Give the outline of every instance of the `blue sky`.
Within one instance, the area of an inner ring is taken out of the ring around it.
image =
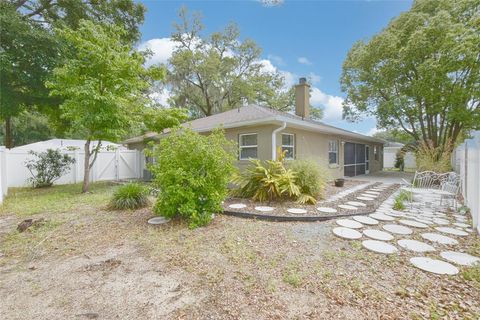
[[[206,33],[220,30],[230,22],[235,22],[239,26],[242,38],[252,38],[263,50],[262,59],[267,68],[275,68],[283,73],[288,82],[293,83],[301,76],[311,77],[313,90],[311,100],[312,105],[324,107],[325,113],[324,122],[361,133],[370,134],[374,132],[375,120],[370,118],[358,123],[351,123],[341,120],[341,103],[344,95],[341,91],[339,82],[344,58],[354,42],[363,39],[367,39],[384,28],[391,19],[410,8],[411,1],[286,1],[281,5],[273,7],[265,7],[259,1],[142,1],[148,9],[144,24],[141,28],[142,36],[139,48],[149,48],[155,52],[151,62],[166,62],[173,48],[169,38],[173,30],[173,22],[178,20],[178,10],[183,4],[193,11],[201,11]]]

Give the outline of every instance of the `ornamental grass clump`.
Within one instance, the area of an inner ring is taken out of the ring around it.
[[[210,222],[213,214],[222,211],[222,202],[228,194],[227,186],[235,170],[234,162],[236,158],[235,148],[232,142],[226,139],[221,130],[216,130],[209,135],[201,135],[190,129],[175,129],[166,137],[162,139],[157,147],[152,150],[151,154],[157,162],[149,167],[153,174],[155,187],[160,191],[154,209],[154,213],[169,218],[179,217],[188,221],[190,228],[202,226]]]
[[[425,141],[420,142],[416,152],[416,165],[418,171],[432,171],[438,173],[443,173],[451,171],[451,153],[453,149],[451,141],[444,144],[440,146],[436,146],[429,140]]]
[[[148,198],[148,189],[144,186],[137,183],[129,183],[119,187],[115,192],[111,201],[110,206],[113,209],[119,210],[132,209],[136,209],[141,208],[147,206],[150,202]]]
[[[320,166],[315,160],[294,160],[289,166],[295,174],[295,182],[300,189],[300,195],[297,200],[298,203],[304,204],[306,203],[315,204],[318,198],[323,198],[326,184],[330,177],[330,175],[325,167]]]

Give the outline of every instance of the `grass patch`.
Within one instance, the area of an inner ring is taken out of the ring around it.
[[[0,209],[0,215],[10,214],[14,214],[21,217],[26,217],[45,212],[53,213],[70,211],[80,206],[90,205],[98,208],[107,205],[114,188],[111,183],[103,182],[97,182],[90,185],[90,192],[83,194],[81,192],[81,184],[59,185],[55,185],[49,188],[34,189],[32,188],[9,188],[9,193]]]
[[[477,263],[475,266],[466,268],[461,273],[462,276],[465,280],[470,281],[474,281],[479,289],[480,287],[480,264]]]

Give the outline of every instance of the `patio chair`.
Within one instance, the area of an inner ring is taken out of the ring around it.
[[[460,189],[461,185],[459,180],[451,180],[443,183],[441,187],[441,190],[450,193],[447,195],[441,195],[440,201],[440,205],[442,205],[443,200],[446,199],[452,199],[453,201],[455,211],[457,208],[457,199]]]

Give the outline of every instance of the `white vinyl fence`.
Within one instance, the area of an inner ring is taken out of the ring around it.
[[[401,147],[384,147],[384,151],[383,155],[384,159],[383,164],[384,162],[384,168],[388,168],[388,169],[396,167],[395,166],[396,159],[396,155],[401,149]],[[407,152],[405,155],[404,159],[405,169],[415,169],[416,167],[416,163],[415,154],[411,152]]]
[[[476,131],[473,135],[473,138],[465,140],[462,144],[457,147],[454,152],[452,164],[456,172],[459,173],[462,179],[462,194],[465,200],[465,205],[470,208],[473,221],[473,225],[480,234],[480,131]]]
[[[90,175],[90,182],[129,179],[136,179],[142,177],[145,164],[143,153],[137,150],[125,150],[105,151],[101,150],[98,154],[97,158],[91,170]],[[25,150],[17,151],[9,150],[4,147],[0,147],[0,202],[7,193],[8,187],[19,187],[28,186],[28,179],[31,175],[25,164],[26,160],[35,158]],[[60,151],[63,153],[68,154],[76,160],[70,167],[70,171],[57,180],[54,184],[66,184],[77,183],[83,181],[84,163],[84,151]]]

